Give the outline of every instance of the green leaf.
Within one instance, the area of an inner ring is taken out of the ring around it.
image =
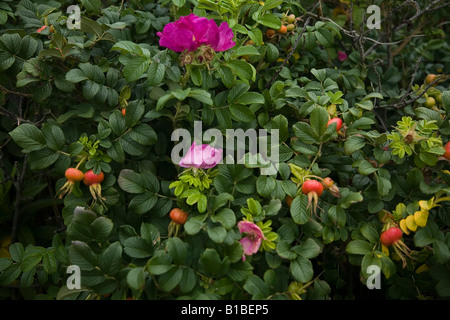
[[[320,69],[318,70],[314,68],[312,70],[311,68],[311,73],[315,76],[318,81],[323,82],[325,80],[326,76],[326,69]]]
[[[320,44],[326,48],[333,46],[334,41],[333,36],[333,34],[328,29],[324,28],[320,28],[320,29],[314,32],[315,36],[316,36],[317,40]]]
[[[233,201],[235,199],[234,198],[231,194],[227,193],[219,193],[218,195],[214,195],[209,197],[211,209],[212,212],[214,212],[219,208],[225,206],[229,201]],[[212,221],[215,222],[217,221]]]
[[[149,67],[147,71],[148,80],[148,84],[151,86],[157,86],[161,84],[164,78],[165,72],[165,66],[162,64],[156,62],[152,62]]]
[[[448,245],[443,241],[439,240],[435,240],[433,243],[433,250],[434,256],[435,256],[438,263],[444,264],[448,261],[450,260],[450,251]]]
[[[117,241],[107,247],[100,257],[99,261],[99,265],[103,272],[109,275],[113,276],[120,271],[121,264],[122,260],[122,248],[119,242]]]
[[[137,214],[141,215],[148,212],[149,211],[154,207],[158,199],[158,198],[153,192],[147,191],[145,193],[139,194],[132,198],[132,199],[129,204],[129,210],[134,213]]]
[[[223,243],[227,235],[227,233],[226,229],[222,226],[217,226],[215,227],[207,227],[206,230],[209,237],[212,240],[216,243]]]
[[[346,248],[346,252],[350,254],[363,255],[367,254],[372,252],[372,246],[367,241],[361,240],[351,240],[353,241],[349,242]]]
[[[346,190],[345,189],[342,193],[342,197],[340,198],[338,202],[339,206],[345,209],[346,209],[351,206],[351,204],[360,202],[364,200],[364,199],[360,192],[354,192]]]
[[[246,122],[250,122],[254,120],[255,120],[255,115],[251,109],[246,106],[238,104],[232,104],[234,105],[230,105],[229,109],[232,116],[236,121]]]
[[[112,160],[113,160],[119,163],[123,163],[125,160],[125,154],[123,149],[119,141],[113,141],[111,146],[107,151],[108,156],[110,156]]]
[[[143,222],[141,225],[140,232],[141,236],[143,239],[148,241],[154,243],[154,244],[160,240],[160,233],[158,229],[158,228],[153,225],[152,224]]]
[[[80,267],[80,269],[90,271],[88,270],[93,270],[96,265],[97,267],[97,258],[90,247],[86,243],[79,241],[72,241],[72,244],[69,248],[69,255],[70,263],[76,265]]]
[[[111,219],[104,217],[99,217],[93,221],[90,226],[91,232],[92,236],[93,234],[93,239],[98,241],[101,242],[106,242],[111,234],[111,233],[113,229],[114,225]]]
[[[150,60],[146,57],[141,56],[137,56],[135,57],[134,57],[129,61],[128,62],[123,69],[123,74],[125,79],[129,82],[133,82],[139,79],[147,70],[149,66]]]
[[[246,105],[257,104],[264,104],[265,102],[264,96],[259,93],[255,92],[246,92],[241,95],[238,98],[238,99],[234,102]]]
[[[319,244],[311,238],[307,238],[304,242],[300,244],[300,245],[293,248],[296,253],[308,259],[310,259],[314,258],[318,256],[321,250]]]
[[[306,195],[302,194],[295,197],[291,204],[290,211],[292,217],[295,223],[298,224],[302,225],[307,223],[308,222],[310,217],[310,213],[308,209],[307,210],[308,204],[308,199]]]
[[[295,260],[291,262],[290,267],[290,271],[292,275],[296,280],[300,282],[305,283],[310,282],[313,277],[314,273],[311,261],[308,259],[302,256],[298,256]]]
[[[232,209],[227,208],[220,210],[216,215],[212,215],[211,218],[212,221],[221,223],[224,228],[228,230],[235,226],[236,224],[236,218],[235,214]]]
[[[88,12],[89,11],[96,11],[100,9],[101,5],[101,0],[81,0],[81,2]]]
[[[204,215],[200,215],[202,216],[191,217],[188,219],[184,226],[184,228],[187,234],[190,235],[194,235],[198,233],[205,225],[204,221],[206,217]]]
[[[143,193],[146,191],[145,188],[145,184],[142,175],[133,171],[134,170],[127,169],[123,169],[120,173],[117,181],[122,190],[129,193],[135,193],[133,194]]]
[[[13,261],[9,258],[5,257],[1,257],[0,260],[0,272],[4,271],[6,269],[12,265]]]
[[[45,252],[34,252],[28,255],[25,251],[24,257],[20,265],[20,269],[21,268],[23,272],[28,272],[32,270],[37,264],[41,262],[43,255]]]
[[[356,151],[364,147],[366,143],[366,142],[365,138],[357,136],[351,136],[345,141],[344,146],[344,151],[346,155],[350,155]]]
[[[145,111],[145,109],[144,105],[141,101],[135,100],[136,101],[132,101],[127,105],[126,110],[125,121],[125,125],[127,128],[131,128],[135,126],[138,123]]]
[[[124,248],[124,252],[128,255],[133,258],[147,258],[151,256],[153,251],[153,247],[152,247],[151,243],[139,237],[129,237],[123,242]]]
[[[212,275],[216,274],[220,271],[221,267],[221,262],[220,257],[216,250],[211,248],[207,248],[203,253],[199,260],[199,267],[204,270],[208,273]]]
[[[145,284],[145,277],[144,268],[142,267],[136,267],[129,271],[127,275],[127,282],[130,287],[135,290],[141,290],[144,288]]]
[[[88,79],[88,78],[82,70],[75,68],[76,69],[72,69],[68,72],[67,73],[65,77],[67,81],[69,81],[72,83],[77,83]]]
[[[279,130],[279,138],[280,142],[283,141],[287,140],[289,137],[289,124],[287,118],[283,115],[279,114],[274,117],[270,120],[270,124],[271,128],[270,130],[275,130],[273,129]]]
[[[370,162],[366,160],[362,160],[358,166],[358,170],[361,175],[368,175],[378,170],[374,167],[373,166]]]
[[[182,278],[179,284],[179,285],[181,292],[186,293],[190,292],[195,286],[198,280],[196,274],[194,270],[190,268],[184,268]]]
[[[192,68],[190,73],[190,77],[192,81],[195,86],[201,86],[203,79],[201,71],[201,69],[197,67],[193,67],[195,68]]]
[[[377,243],[379,240],[379,234],[378,232],[372,224],[368,223],[367,223],[363,225],[360,230],[361,234],[371,243]]]
[[[272,14],[266,14],[256,20],[259,23],[263,25],[276,30],[280,29],[282,24],[280,19],[276,16]]]
[[[178,265],[183,265],[185,262],[187,254],[187,248],[185,243],[180,239],[176,237],[169,239],[166,244],[167,246],[167,251],[172,258],[173,262]]]
[[[127,128],[126,127],[125,120],[122,113],[118,110],[116,110],[110,115],[109,119],[109,123],[113,132],[118,136],[120,136],[124,134]]]
[[[257,48],[253,46],[249,45],[245,45],[238,48],[233,54],[234,57],[247,56],[256,55],[254,56],[259,56],[260,54]]]
[[[60,154],[55,152],[55,151],[48,148],[44,148],[44,149],[38,151],[34,151],[30,153],[29,160],[31,164],[30,166],[32,170],[41,170],[49,167],[55,163],[59,158]]]
[[[228,63],[229,67],[236,73],[239,78],[245,82],[251,81],[255,81],[256,75],[256,71],[253,65],[241,60],[233,60]]]
[[[276,61],[279,57],[280,53],[278,49],[275,45],[271,43],[267,43],[266,57],[266,61],[269,62],[271,62]]]
[[[269,288],[267,284],[260,278],[252,273],[247,279],[244,285],[243,286],[244,290],[251,294],[253,299],[262,299],[268,296],[269,292]]]
[[[41,131],[35,126],[31,124],[22,124],[9,133],[13,140],[22,148],[27,152],[40,150],[45,147],[45,142],[46,144],[45,138]]]
[[[424,247],[434,242],[434,236],[431,226],[430,228],[428,224],[425,228],[419,229],[414,236],[414,244],[418,247]]]
[[[262,175],[257,178],[256,185],[257,190],[258,194],[259,194],[264,197],[268,196],[274,189],[276,185],[276,182],[274,178],[270,176],[269,176]]]
[[[130,41],[124,40],[126,41],[120,41],[116,43],[111,47],[111,51],[116,50],[121,52],[121,54],[132,53],[138,55],[142,55],[143,53],[142,49],[138,44],[131,41]]]
[[[277,242],[276,250],[278,255],[283,259],[294,260],[297,256],[296,252],[292,249],[289,242],[287,241],[282,240]]]
[[[311,127],[315,130],[318,135],[323,135],[327,127],[327,122],[328,124],[329,117],[328,113],[325,108],[319,107],[315,107],[311,113],[310,119],[310,123]]]
[[[447,115],[449,115],[450,113],[450,90],[447,90],[442,92],[442,104],[445,110]]]
[[[320,142],[320,138],[318,134],[314,131],[310,125],[304,122],[297,122],[293,127],[293,131],[295,135],[300,139],[298,140],[306,144],[311,144],[318,143]]]
[[[5,270],[0,274],[0,285],[5,286],[10,284],[18,278],[21,273],[21,268],[20,270],[19,264],[13,264]]]
[[[182,279],[183,273],[183,268],[175,266],[174,266],[167,272],[161,275],[159,279],[159,284],[162,290],[166,292],[170,292],[171,291],[179,284]]]
[[[172,0],[172,1],[176,6],[180,7],[184,6],[184,5],[186,1],[187,0]]]
[[[327,215],[332,218],[333,223],[337,223],[338,226],[343,227],[345,226],[346,220],[346,215],[345,211],[342,207],[338,206],[331,206],[328,210]]]
[[[101,85],[93,81],[89,80],[87,80],[83,85],[83,96],[88,100],[92,100],[97,94],[101,88]]]
[[[283,3],[283,0],[268,0],[264,2],[263,11],[267,11],[272,9],[275,8]]]
[[[165,273],[169,271],[172,267],[171,259],[169,255],[158,255],[160,256],[155,256],[150,259],[147,264],[147,270],[148,270],[150,274],[156,275],[160,275]]]

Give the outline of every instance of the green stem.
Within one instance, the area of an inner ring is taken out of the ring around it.
[[[70,154],[59,150],[57,152],[61,154],[65,155],[69,157],[72,156]]]
[[[311,171],[312,167],[318,158],[321,154],[321,151],[323,143],[320,143],[318,152],[317,153],[315,157],[311,163],[311,164],[308,169],[308,171]]]

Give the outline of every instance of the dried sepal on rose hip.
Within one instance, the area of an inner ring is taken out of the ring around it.
[[[57,194],[61,200],[62,197],[71,193],[73,188],[76,183],[82,181],[84,177],[84,175],[82,171],[76,168],[67,168],[65,172],[65,176],[67,180],[67,182],[58,190]]]
[[[102,195],[102,190],[101,183],[103,182],[104,178],[104,173],[100,171],[100,173],[96,174],[92,171],[94,170],[89,170],[84,174],[83,183],[87,186],[88,186],[95,203],[98,201],[105,207],[104,200],[106,200]]]
[[[184,211],[179,208],[174,208],[170,211],[169,215],[171,219],[171,222],[169,223],[168,232],[169,237],[173,236],[172,235],[176,237],[178,233],[181,226],[185,224],[188,218],[188,213]]]

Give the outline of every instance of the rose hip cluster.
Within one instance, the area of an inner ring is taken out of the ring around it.
[[[88,186],[95,203],[98,199],[102,204],[104,199],[101,194],[101,184],[104,179],[104,173],[102,172],[95,174],[92,169],[84,173],[77,168],[68,168],[65,172],[65,177],[67,178],[67,182],[61,187],[57,193],[60,199],[66,195],[71,193],[76,183],[82,181],[87,186]]]

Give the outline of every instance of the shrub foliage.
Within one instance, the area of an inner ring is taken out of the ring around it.
[[[0,271],[1,297],[16,299],[323,299],[364,298],[377,293],[388,299],[441,299],[450,297],[450,166],[443,148],[450,138],[450,93],[446,73],[450,67],[447,25],[449,5],[446,1],[386,1],[208,0],[56,1],[20,0],[0,3]],[[186,129],[193,134],[195,121],[201,121],[203,131],[216,127],[225,137],[227,129],[279,131],[279,141],[269,147],[280,150],[277,174],[261,175],[265,163],[260,159],[254,164],[219,164],[211,169],[194,170],[181,167],[171,159],[174,129]],[[237,45],[223,52],[175,52],[159,45],[159,33],[167,24],[191,13],[230,25]],[[104,174],[104,179],[96,188],[76,181],[62,197],[57,193],[67,181],[64,174],[68,167]],[[258,252],[244,256],[239,221],[252,220],[264,233]],[[309,179],[321,180],[328,177],[334,180],[334,188],[325,189],[317,199],[301,192],[303,183]],[[392,226],[401,228],[404,237],[396,245],[387,247],[380,244],[380,233]],[[69,265],[80,266],[82,287],[73,290],[67,286]],[[368,290],[367,283],[374,265],[381,271],[381,290]],[[177,207],[189,214],[186,224],[175,226],[168,214]],[[367,8],[374,3],[380,10],[380,29],[368,27],[373,15]],[[75,12],[65,10],[71,4],[78,6],[81,21],[72,28]],[[341,130],[327,123],[336,116],[344,121]]]

